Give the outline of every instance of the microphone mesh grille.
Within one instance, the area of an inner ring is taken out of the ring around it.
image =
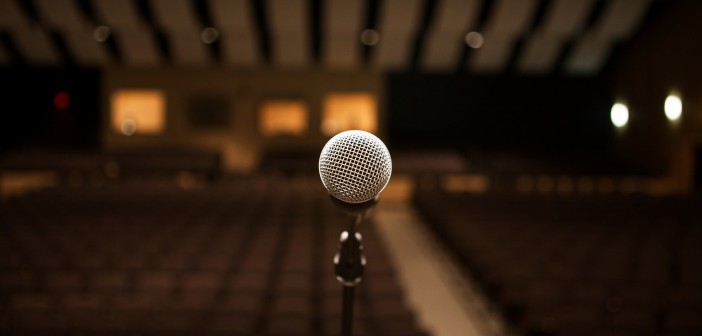
[[[364,131],[353,130],[339,133],[327,142],[321,153],[319,161],[319,172],[323,184],[330,194],[342,201],[353,203],[361,203],[375,198],[386,186],[390,178],[392,170],[392,163],[390,154],[383,142],[372,134]]]

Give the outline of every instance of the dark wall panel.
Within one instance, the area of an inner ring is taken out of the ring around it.
[[[98,70],[58,69],[0,68],[0,96],[3,130],[0,135],[3,150],[37,147],[84,149],[93,149],[99,146],[99,129],[100,75]],[[54,101],[54,97],[61,92],[65,92],[68,99],[64,108],[59,108]]]
[[[425,145],[429,147],[438,146],[442,147],[496,149],[504,150],[519,149],[559,150],[564,149],[605,150],[609,142],[611,131],[609,112],[613,100],[608,82],[604,77],[575,78],[571,77],[477,76],[465,74],[455,75],[395,74],[388,77],[389,133],[393,142],[401,146],[413,147]]]

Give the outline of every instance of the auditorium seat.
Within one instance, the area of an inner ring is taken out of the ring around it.
[[[534,335],[691,335],[700,332],[699,319],[691,316],[702,316],[702,284],[699,280],[702,215],[699,211],[702,202],[698,196],[658,198],[640,195],[593,195],[589,196],[521,195],[510,193],[493,193],[482,195],[451,193],[439,189],[415,194],[414,204],[431,229],[464,266],[465,273],[479,281],[480,286],[518,334]]]
[[[318,180],[261,177],[222,180],[200,189],[181,189],[177,185],[114,183],[100,187],[84,186],[61,186],[3,200],[0,209],[0,334],[15,335],[35,334],[128,335],[339,335],[341,319],[341,286],[335,278],[332,261],[344,223],[343,215],[333,207]],[[373,222],[361,224],[368,264],[364,278],[357,291],[354,326],[356,335],[428,335],[417,326],[414,313],[407,305],[394,269],[374,228]]]

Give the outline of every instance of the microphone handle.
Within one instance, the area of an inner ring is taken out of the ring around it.
[[[353,315],[353,311],[355,291],[355,286],[343,286],[342,307],[342,315],[341,336],[352,336]]]
[[[337,280],[339,280],[343,287],[342,300],[342,309],[341,336],[352,336],[353,313],[353,309],[355,297],[355,287],[362,279],[364,268],[366,261],[362,253],[362,238],[361,234],[355,231],[355,227],[360,224],[363,217],[363,213],[359,212],[349,217],[348,227],[346,231],[342,232],[340,239],[339,249],[334,259],[335,268]]]

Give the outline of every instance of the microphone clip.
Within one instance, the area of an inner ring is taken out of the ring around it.
[[[337,280],[343,285],[347,287],[352,287],[361,282],[366,262],[365,256],[363,254],[362,235],[358,232],[342,231],[340,238],[339,248],[334,258],[334,266]]]

